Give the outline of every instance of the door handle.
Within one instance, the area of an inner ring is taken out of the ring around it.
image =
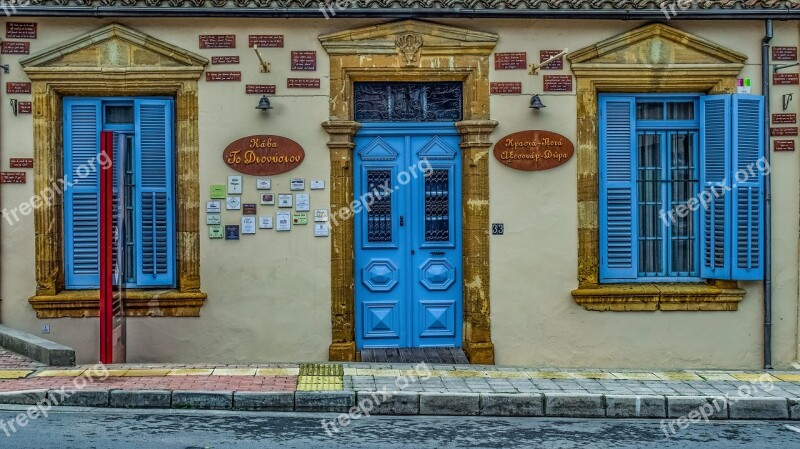
[[[404,216],[400,216],[399,219],[399,226],[404,226]]]
[[[411,255],[414,255],[415,253],[415,252],[413,249],[410,251]]]

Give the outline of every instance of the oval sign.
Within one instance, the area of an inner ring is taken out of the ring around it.
[[[285,137],[270,135],[254,135],[241,138],[229,144],[223,152],[223,159],[228,166],[241,173],[258,176],[267,175],[275,175],[285,173],[295,168],[301,164],[305,156],[303,148],[296,142]]]
[[[553,132],[540,130],[528,130],[511,134],[504,137],[495,144],[493,152],[496,159],[504,165],[517,170],[534,171],[551,169],[567,162],[574,155],[574,147],[572,142],[564,136]]]

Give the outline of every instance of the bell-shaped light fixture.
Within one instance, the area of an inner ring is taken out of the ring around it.
[[[538,94],[534,94],[531,99],[531,100],[529,108],[536,110],[540,110],[542,108],[547,107],[542,102]]]
[[[256,107],[257,110],[264,111],[272,109],[272,107],[268,98],[266,95],[263,95],[259,101],[258,105]]]

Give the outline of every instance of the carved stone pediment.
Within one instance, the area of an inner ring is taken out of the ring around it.
[[[456,27],[414,20],[404,20],[372,26],[358,28],[319,36],[319,40],[327,52],[332,55],[365,54],[399,54],[404,65],[415,65],[421,56],[441,56],[461,54],[489,55],[499,38],[496,34],[477,31]]]
[[[742,65],[747,58],[747,56],[692,34],[661,24],[651,24],[607,39],[569,54],[568,58],[574,67],[609,64],[666,66],[688,64],[707,64],[716,65],[735,64]]]
[[[77,67],[127,68],[146,67],[203,67],[209,62],[206,58],[175,46],[120,24],[110,24],[94,31],[84,34],[52,47],[39,51],[19,61],[25,69],[34,68]]]

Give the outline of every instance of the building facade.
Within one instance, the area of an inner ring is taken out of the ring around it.
[[[570,5],[571,14],[557,14],[537,4],[493,17],[490,9],[469,18],[440,7],[358,9],[355,5],[292,6],[284,19],[248,3],[58,6],[46,2],[16,7],[6,19],[2,63],[7,65],[5,107],[0,108],[1,168],[25,174],[25,182],[2,185],[0,308],[2,323],[38,334],[49,325],[50,338],[76,348],[79,361],[96,361],[98,342],[99,167],[113,160],[125,225],[116,231],[126,247],[123,258],[129,361],[222,362],[230,363],[309,360],[356,360],[362,347],[461,346],[473,363],[574,367],[755,368],[763,366],[766,344],[775,367],[788,367],[797,360],[800,187],[796,142],[797,50],[800,32],[793,10],[764,5],[665,7],[632,4],[621,10]],[[762,51],[768,50],[768,98],[764,97]],[[112,154],[102,153],[101,133],[113,135]],[[772,319],[765,344],[765,304]],[[772,298],[764,299],[766,273]]]

